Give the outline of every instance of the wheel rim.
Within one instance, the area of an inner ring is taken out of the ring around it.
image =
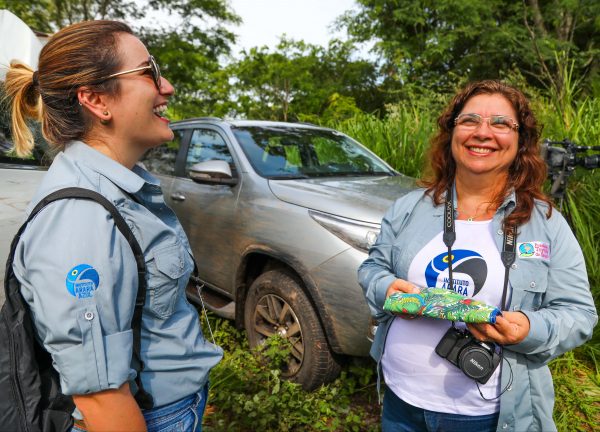
[[[285,300],[278,296],[271,294],[261,297],[255,308],[253,328],[257,338],[258,344],[262,344],[270,337],[278,334],[289,341],[291,349],[291,354],[286,365],[282,367],[282,376],[289,377],[295,375],[301,367],[304,356],[304,345],[300,323],[295,313],[289,304]]]

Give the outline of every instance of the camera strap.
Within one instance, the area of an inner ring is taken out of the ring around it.
[[[449,281],[449,289],[454,289],[453,278],[453,262],[452,247],[456,239],[454,206],[453,193],[453,188],[451,185],[448,189],[444,206],[444,225],[443,240],[448,249],[447,257],[449,268],[448,267]],[[516,245],[517,231],[515,226],[505,227],[504,231],[503,248],[501,254],[501,259],[505,267],[505,271],[502,297],[501,304],[501,310],[506,310],[506,300],[510,269],[516,258]],[[454,326],[454,322],[451,324]]]

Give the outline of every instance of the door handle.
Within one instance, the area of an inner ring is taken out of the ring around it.
[[[186,197],[180,192],[176,192],[171,194],[171,198],[175,201],[185,201]]]

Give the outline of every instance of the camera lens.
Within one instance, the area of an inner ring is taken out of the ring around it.
[[[600,167],[600,155],[595,154],[597,155],[593,155],[585,156],[584,160],[582,165],[587,169],[594,169]]]
[[[468,377],[475,379],[479,379],[484,377],[489,374],[492,369],[494,368],[491,354],[481,347],[471,346],[460,353],[459,366]]]

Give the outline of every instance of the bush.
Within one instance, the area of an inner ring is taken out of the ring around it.
[[[280,372],[276,367],[284,361],[289,351],[286,340],[279,338],[272,338],[263,346],[253,352],[249,349],[244,333],[235,329],[229,321],[212,318],[216,341],[225,349],[224,360],[211,371],[210,403],[204,422],[205,431],[244,431],[249,430],[272,431],[378,431],[379,410],[374,387],[374,368],[372,362],[367,365],[347,365],[337,380],[312,392],[306,392],[297,384],[282,379]]]

